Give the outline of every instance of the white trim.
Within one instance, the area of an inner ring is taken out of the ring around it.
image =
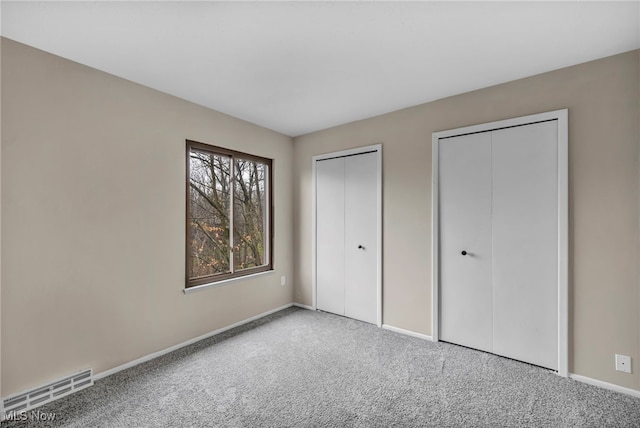
[[[294,304],[290,303],[254,316],[227,326],[205,334],[170,347],[147,355],[119,366],[113,368],[94,375],[94,381],[96,381],[121,371],[151,360],[176,350],[216,335],[237,327],[248,323],[293,306]]]
[[[379,329],[382,325],[382,282],[383,274],[382,270],[383,238],[382,229],[383,225],[382,221],[383,213],[383,194],[382,190],[383,186],[382,167],[382,144],[376,145],[378,150],[377,155],[377,211],[378,215],[376,236],[377,240],[377,323]]]
[[[335,152],[313,156],[312,159],[312,308],[317,310],[317,301],[316,297],[317,281],[316,235],[317,231],[316,188],[316,163],[320,160],[347,156],[370,152],[377,152],[377,206],[378,214],[376,238],[377,254],[377,296],[376,323],[378,327],[382,327],[382,229],[382,166],[382,144],[377,144]]]
[[[270,270],[256,273],[237,277],[227,279],[215,282],[204,284],[183,289],[184,294],[189,294],[206,289],[210,288],[214,288],[226,285],[230,283],[235,282],[241,280],[250,279],[256,277],[274,273],[276,271],[273,269]]]
[[[433,341],[433,340],[432,336],[427,335],[404,329],[396,327],[386,324],[382,324],[382,329],[388,330],[397,333],[429,341]]]
[[[577,381],[599,387],[603,388],[635,397],[640,399],[640,391],[633,389],[624,387],[614,384],[602,381],[581,375],[569,373],[568,377]]]
[[[439,189],[439,152],[438,137],[434,134],[432,138],[432,223],[431,228],[432,246],[431,250],[432,254],[431,262],[432,272],[432,300],[431,304],[432,308],[432,340],[436,342],[439,341],[439,314],[438,310],[439,306],[439,249]]]
[[[567,119],[568,109],[561,109],[552,111],[529,115],[491,122],[436,132],[432,134],[439,139],[455,136],[473,133],[490,131],[503,128],[515,126],[519,126],[542,121]]]
[[[460,135],[479,132],[484,132],[507,127],[524,125],[537,122],[551,120],[557,120],[558,168],[558,367],[557,374],[564,377],[568,377],[568,109],[563,109],[471,126],[432,133],[432,261],[432,334],[434,342],[439,340],[439,296],[438,289],[440,284],[439,259],[439,179],[439,173],[438,169],[439,161],[438,148],[440,139]]]
[[[317,273],[316,264],[317,258],[316,254],[317,246],[317,200],[316,177],[317,173],[316,158],[312,156],[312,232],[312,283],[312,309],[317,310],[316,291]]]
[[[557,118],[558,170],[558,375],[568,377],[568,305],[568,232],[569,228],[568,221],[568,108],[554,112]]]
[[[316,310],[313,306],[297,303],[293,303],[292,305],[296,307],[303,308],[301,309],[311,310],[315,311]]]
[[[376,144],[349,149],[344,150],[340,151],[316,155],[312,157],[313,162],[319,160],[350,156],[375,151],[382,152],[382,144],[380,143]]]

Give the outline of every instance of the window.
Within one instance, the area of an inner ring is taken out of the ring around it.
[[[186,288],[265,271],[272,269],[272,160],[187,140],[186,182],[187,186],[186,217]]]

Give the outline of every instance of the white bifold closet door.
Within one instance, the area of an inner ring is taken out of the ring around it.
[[[441,139],[439,148],[440,210],[440,336],[442,340],[494,353],[556,370],[558,363],[558,205],[557,120]]]
[[[316,292],[318,309],[376,324],[377,303],[377,153],[366,153],[356,155],[320,160],[316,164]]]
[[[493,353],[493,307],[491,263],[492,242],[491,231],[491,133],[480,133],[440,140],[440,238],[441,282],[440,339]],[[461,255],[462,251],[469,252],[466,256]]]
[[[344,218],[345,196],[345,165],[344,158],[335,158],[316,162],[316,266],[317,308],[329,312],[344,315],[345,309],[344,289],[345,277],[345,250],[344,245],[345,225]]]

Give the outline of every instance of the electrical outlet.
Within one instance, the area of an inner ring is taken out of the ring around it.
[[[619,371],[627,373],[631,373],[631,357],[629,356],[617,354],[615,356],[615,367],[617,371]]]
[[[286,278],[285,276],[281,276],[281,286],[285,286],[286,282]]]

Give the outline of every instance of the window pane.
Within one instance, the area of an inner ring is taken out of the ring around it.
[[[234,270],[238,271],[267,264],[265,253],[265,245],[267,238],[265,233],[267,216],[265,203],[267,184],[266,180],[267,166],[259,162],[240,159],[235,159],[234,190],[234,209],[233,213],[234,225]]]
[[[210,275],[230,272],[230,242],[229,223],[230,201],[230,158],[214,154],[191,150],[190,155],[190,243],[191,269],[190,278],[195,278]]]

